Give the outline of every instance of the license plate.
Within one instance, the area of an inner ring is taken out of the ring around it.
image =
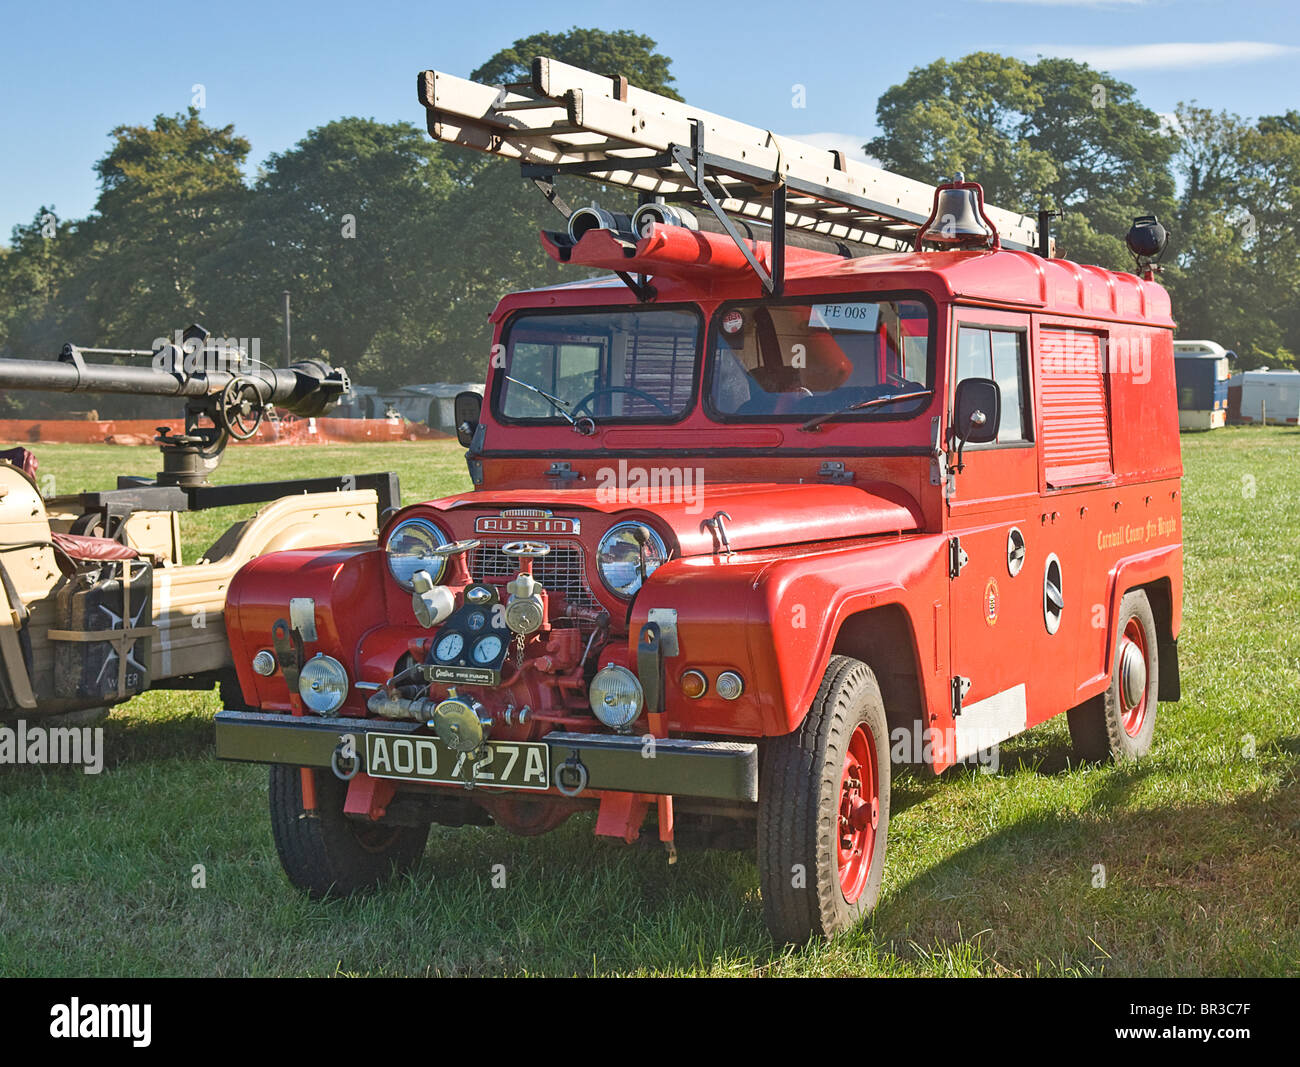
[[[366,771],[372,777],[464,785],[472,772],[472,780],[476,786],[518,789],[545,790],[550,786],[549,749],[545,744],[522,742],[488,742],[482,755],[471,767],[467,767],[468,755],[453,750],[436,738],[416,735],[367,732],[366,736]]]

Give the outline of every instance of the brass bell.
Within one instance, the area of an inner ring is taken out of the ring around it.
[[[932,220],[922,235],[923,241],[956,246],[974,240],[987,242],[993,238],[994,232],[983,216],[974,188],[966,188],[941,186],[937,191],[935,208],[932,214]],[[963,185],[963,175],[959,174],[954,179],[954,186]]]

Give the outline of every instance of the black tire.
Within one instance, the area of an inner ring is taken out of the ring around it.
[[[269,802],[273,835],[278,855],[291,884],[316,899],[332,895],[342,896],[369,889],[392,876],[412,868],[423,855],[429,830],[428,824],[419,827],[370,825],[350,819],[342,813],[347,787],[329,771],[315,770],[316,812],[308,813],[303,810],[300,767],[276,764],[270,767]]]
[[[809,712],[796,732],[764,743],[760,766],[757,853],[765,921],[776,942],[799,945],[813,938],[830,938],[852,927],[873,910],[879,895],[884,866],[889,818],[890,768],[887,719],[877,680],[868,665],[847,656],[833,656]],[[864,788],[860,799],[872,830],[842,823],[841,805],[854,803],[851,790],[846,792],[850,751],[874,753],[873,789]],[[861,888],[849,898],[842,883],[841,842],[847,840],[862,845],[848,859],[849,880]],[[853,856],[869,856],[864,875]],[[865,734],[854,743],[859,727]]]
[[[1112,657],[1112,676],[1107,691],[1068,711],[1067,717],[1076,757],[1087,762],[1125,762],[1139,759],[1151,749],[1156,721],[1159,686],[1158,634],[1148,599],[1144,591],[1134,590],[1125,594],[1121,602]],[[1125,650],[1130,644],[1135,646],[1144,663],[1146,675],[1144,688],[1132,673],[1133,653]],[[1143,693],[1139,715],[1137,703],[1131,699],[1133,685]],[[1132,640],[1140,635],[1140,642]]]

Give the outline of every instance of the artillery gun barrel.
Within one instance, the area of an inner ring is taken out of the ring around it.
[[[271,404],[300,417],[314,417],[325,413],[349,387],[346,373],[314,358],[296,362],[288,369],[259,365],[243,368],[201,370],[189,373],[155,367],[88,363],[66,351],[58,360],[0,358],[0,388],[74,393],[78,392],[186,398],[198,398],[221,394],[235,379],[255,387],[263,404]]]

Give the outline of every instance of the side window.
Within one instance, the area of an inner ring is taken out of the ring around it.
[[[996,443],[1028,442],[1032,423],[1028,409],[1028,397],[1024,332],[1015,330],[965,326],[960,326],[958,332],[956,378],[958,382],[968,378],[988,378],[997,382],[1001,392],[1001,416]]]

